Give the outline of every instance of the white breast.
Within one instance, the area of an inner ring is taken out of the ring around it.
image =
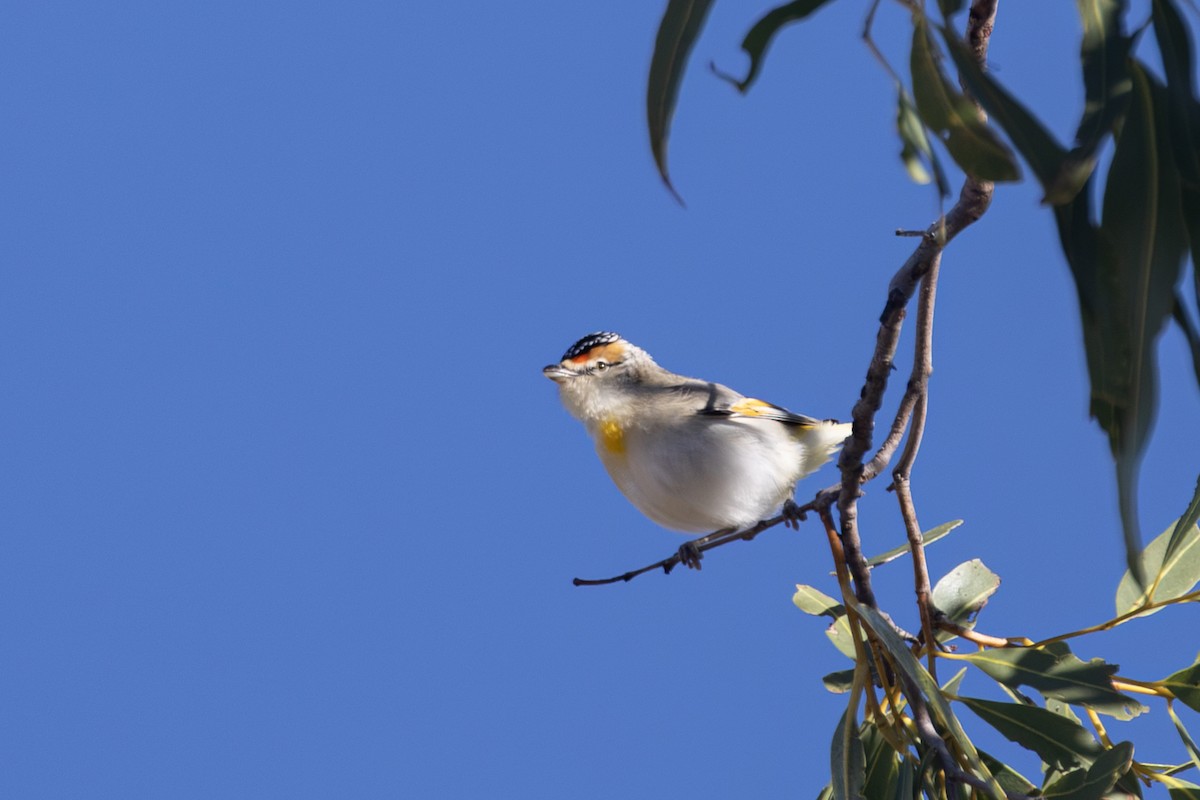
[[[728,527],[746,527],[771,515],[791,494],[806,465],[805,448],[783,425],[767,421],[732,418],[715,418],[700,425],[662,427],[649,431],[632,428],[624,431],[622,452],[610,450],[599,440],[596,448],[611,477],[628,499],[649,518],[665,527],[686,532],[708,532]]]

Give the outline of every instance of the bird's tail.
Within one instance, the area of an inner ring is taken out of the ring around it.
[[[851,434],[852,423],[843,423],[831,420],[825,420],[803,430],[799,437],[805,449],[805,457],[801,477],[808,475],[829,461]]]

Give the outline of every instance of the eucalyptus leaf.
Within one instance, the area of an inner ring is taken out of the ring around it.
[[[1166,530],[1149,543],[1139,556],[1139,562],[1144,573],[1157,581],[1152,599],[1148,588],[1139,584],[1132,573],[1127,571],[1118,585],[1116,596],[1116,611],[1119,616],[1135,611],[1151,600],[1158,602],[1174,599],[1187,594],[1200,582],[1200,531],[1194,523],[1179,539],[1174,552],[1169,559],[1165,559],[1166,550],[1175,532],[1176,524],[1172,523]],[[1156,613],[1160,608],[1145,613]]]
[[[915,796],[914,791],[916,780],[916,766],[906,759],[899,761],[897,781],[892,788],[891,794],[887,796],[892,800],[912,800]]]
[[[1001,582],[1000,578],[983,564],[978,558],[959,565],[937,582],[932,591],[932,602],[951,622],[966,627],[973,626],[975,617],[998,588]]]
[[[1168,702],[1167,707],[1168,713],[1194,765],[1200,770],[1200,750],[1175,711],[1172,703]]]
[[[922,534],[922,542],[927,546],[943,538],[963,524],[963,520],[955,520],[937,526]],[[868,566],[875,567],[892,561],[910,552],[910,546],[906,543],[883,553],[867,559]]]
[[[833,672],[826,675],[822,678],[822,682],[825,688],[830,692],[836,694],[841,694],[848,693],[851,689],[853,684],[855,673],[855,669],[854,668]]]
[[[900,756],[876,725],[865,720],[860,729],[860,735],[865,755],[865,773],[863,792],[865,798],[890,798],[898,781],[900,765]]]
[[[950,193],[949,185],[937,156],[930,143],[924,126],[911,99],[902,84],[897,83],[897,115],[896,122],[897,132],[902,142],[901,159],[914,182],[922,185],[930,182],[930,176],[924,166],[927,162],[936,178],[939,192],[943,198]],[[907,546],[898,549],[901,553],[907,551]]]
[[[1096,659],[1084,662],[1063,647],[1058,653],[1046,648],[992,648],[991,649],[967,655],[963,658],[999,682],[1009,687],[1029,686],[1044,695],[1068,703],[1085,706],[1121,719],[1130,719],[1146,710],[1140,703],[1112,688],[1111,677],[1118,667]]]
[[[1009,765],[1000,761],[983,750],[979,750],[980,756],[983,762],[992,773],[1001,787],[1010,795],[1032,795],[1037,791],[1037,787]]]
[[[980,116],[971,102],[954,87],[941,67],[940,54],[932,42],[927,25],[919,17],[914,26],[910,63],[916,108],[921,118],[930,129],[941,136],[943,143],[955,161],[968,175],[981,180],[1002,181],[1015,181],[1020,179],[1020,170],[1012,153]]]
[[[1200,477],[1198,477],[1196,489],[1190,502],[1183,515],[1177,520],[1167,544],[1165,553],[1163,557],[1164,561],[1171,562],[1180,549],[1188,540],[1189,534],[1197,525],[1200,520]]]
[[[652,153],[661,178],[676,199],[683,202],[670,179],[667,164],[667,150],[670,127],[683,77],[691,51],[702,30],[713,0],[669,0],[660,24],[651,61],[647,86],[647,119]]]
[[[1089,767],[1101,755],[1103,748],[1087,730],[1077,723],[1039,707],[967,697],[960,697],[961,701],[985,722],[1011,741],[1036,753],[1047,764],[1065,771],[1080,766]]]
[[[1122,19],[1126,9],[1126,3],[1118,0],[1077,0],[1083,27],[1081,60],[1085,99],[1084,111],[1076,132],[1076,144],[1070,159],[1080,162],[1091,162],[1098,148],[1105,142],[1129,107],[1130,79],[1127,62],[1133,39],[1124,32]]]
[[[808,614],[815,616],[827,616],[833,619],[837,619],[845,614],[845,607],[839,602],[811,586],[797,584],[797,590],[793,596],[793,603],[801,610]]]
[[[957,695],[967,671],[967,667],[962,667],[947,681],[941,687],[941,691],[946,695],[952,696]]]
[[[793,0],[770,11],[756,22],[744,38],[741,47],[750,58],[751,62],[748,73],[744,79],[739,80],[712,67],[715,74],[732,84],[740,92],[745,94],[756,79],[762,67],[766,52],[781,28],[791,23],[803,20],[831,0]]]
[[[1195,663],[1184,669],[1176,672],[1166,678],[1158,682],[1169,690],[1175,698],[1195,711],[1200,711],[1200,658]]]
[[[857,652],[854,644],[853,633],[847,615],[843,614],[835,619],[826,629],[826,636],[841,653],[852,660],[856,660]]]
[[[1129,742],[1123,742],[1103,752],[1088,769],[1081,768],[1069,771],[1049,785],[1044,789],[1043,796],[1049,800],[1100,800],[1105,797],[1121,777],[1129,771],[1132,763],[1133,747]]]
[[[1187,28],[1173,0],[1152,0],[1152,17],[1156,41],[1162,60],[1169,98],[1168,118],[1175,150],[1176,161],[1185,180],[1193,184],[1200,179],[1200,107],[1196,101],[1194,85],[1195,61]],[[1200,244],[1193,242],[1193,249]]]
[[[1075,800],[1075,794],[1083,787],[1086,782],[1088,770],[1080,767],[1059,774],[1049,781],[1042,791],[1042,797],[1046,800]]]
[[[1200,786],[1185,780],[1166,775],[1158,775],[1158,781],[1168,787],[1171,800],[1200,800]]]
[[[1055,698],[1046,698],[1045,707],[1048,710],[1065,717],[1077,723],[1081,722],[1078,716],[1069,704]]]
[[[858,735],[857,727],[852,717],[852,709],[848,708],[843,714],[835,730],[832,742],[830,756],[833,797],[837,800],[850,800],[862,797],[865,777],[865,759],[863,744]]]
[[[1128,565],[1135,579],[1141,582],[1140,539],[1136,505],[1138,468],[1152,424],[1157,395],[1156,340],[1171,313],[1187,241],[1183,222],[1178,179],[1165,126],[1164,92],[1136,60],[1128,68],[1133,81],[1132,98],[1110,166],[1103,202],[1099,269],[1103,308],[1108,312],[1103,330],[1105,350],[1100,371],[1091,373],[1092,392],[1091,413],[1107,433],[1116,466],[1119,502]]]

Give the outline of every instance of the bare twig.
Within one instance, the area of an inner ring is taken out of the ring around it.
[[[931,675],[936,679],[935,643],[930,582],[924,552],[924,542],[911,492],[911,472],[921,444],[927,414],[929,377],[932,373],[932,342],[933,322],[940,254],[934,260],[923,281],[918,304],[917,325],[917,337],[912,369],[905,397],[915,397],[911,428],[901,457],[893,474],[893,482],[909,542],[914,572],[914,585],[922,626],[923,637],[928,649],[928,664]]]
[[[597,586],[630,581],[640,575],[659,569],[668,574],[677,566],[685,562],[684,554],[690,546],[696,555],[735,541],[750,541],[760,533],[781,523],[790,524],[802,520],[807,512],[829,507],[835,498],[838,486],[821,490],[812,501],[802,505],[791,504],[784,512],[769,519],[761,521],[748,529],[710,534],[690,542],[669,557],[635,570],[605,579],[591,579],[573,578],[573,586]]]

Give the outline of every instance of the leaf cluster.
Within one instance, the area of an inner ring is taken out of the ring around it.
[[[943,637],[933,645],[905,639],[882,613],[855,600],[844,585],[842,603],[810,586],[798,586],[792,602],[805,613],[831,619],[826,632],[837,649],[853,661],[853,667],[825,676],[828,691],[849,695],[849,706],[836,727],[831,745],[831,781],[821,796],[833,798],[951,798],[962,792],[997,798],[1041,796],[1077,800],[1138,796],[1150,782],[1167,786],[1173,798],[1200,798],[1200,784],[1177,776],[1200,765],[1200,751],[1175,708],[1176,702],[1200,713],[1200,660],[1158,680],[1136,680],[1119,674],[1118,665],[1096,658],[1084,661],[1073,653],[1066,640],[1109,629],[1170,606],[1200,601],[1200,528],[1183,517],[1152,542],[1140,555],[1142,569],[1155,580],[1135,595],[1133,574],[1127,572],[1117,591],[1117,617],[1095,626],[1037,642],[1024,638],[995,638],[972,631],[978,616],[1001,583],[978,559],[964,563],[938,581],[932,592]],[[1178,765],[1136,760],[1132,741],[1115,741],[1099,717],[1128,721],[1147,710],[1135,696],[1163,701],[1191,760]],[[977,749],[958,716],[962,707],[1008,740],[1038,755],[1044,768],[1036,783],[996,755]],[[966,695],[960,690],[970,670],[993,682],[1005,700]],[[958,654],[946,643],[960,636],[978,649]],[[939,664],[962,667],[943,685],[937,679]],[[950,532],[958,522],[938,528]]]

